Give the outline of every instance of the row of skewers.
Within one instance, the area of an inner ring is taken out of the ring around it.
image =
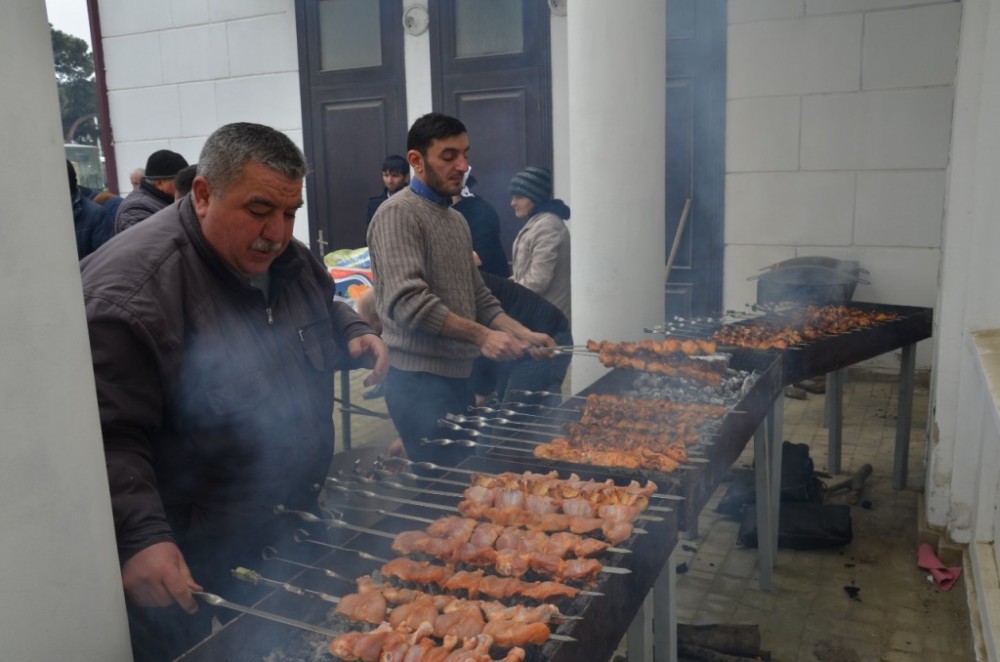
[[[533,405],[540,408],[579,416],[576,420],[561,423],[539,422],[520,416],[516,420],[503,417],[453,415],[439,421],[440,425],[471,438],[425,440],[425,443],[438,445],[493,446],[495,442],[504,442],[503,450],[513,453],[531,453],[537,458],[597,466],[652,470],[669,474],[693,460],[690,448],[710,437],[721,419],[731,411],[723,406],[592,394],[582,399],[582,405],[568,408]]]
[[[393,534],[354,526],[337,516],[327,520],[312,514],[276,507],[276,512],[299,516],[303,519],[392,538],[392,549],[401,556],[389,559],[350,549],[382,563],[376,573],[356,578],[356,592],[337,598],[336,614],[354,622],[378,625],[373,631],[339,634],[331,641],[329,651],[342,660],[524,660],[524,647],[540,645],[553,638],[571,642],[572,638],[552,632],[551,627],[578,618],[561,612],[556,602],[582,594],[601,595],[591,589],[601,573],[621,574],[629,571],[594,558],[610,553],[629,554],[601,535],[604,521],[628,523],[632,536],[646,533],[634,525],[643,520],[659,520],[652,512],[665,509],[650,502],[662,499],[653,483],[624,485],[549,474],[473,474],[463,490],[422,492],[453,497],[454,505],[409,501],[370,489],[377,483],[394,486],[385,472],[358,483],[330,478],[336,492],[422,505],[434,509],[489,507],[502,514],[504,524],[452,514],[430,520],[407,514],[379,511],[388,516],[426,522],[425,528]],[[563,516],[566,530],[547,531],[556,520],[537,521],[538,514]],[[263,584],[269,581],[251,570],[239,569],[241,578]],[[328,546],[302,531],[300,540]],[[279,584],[283,589],[302,593],[306,590]],[[337,503],[346,512],[359,508]]]
[[[693,379],[712,385],[720,384],[728,364],[726,357],[717,353],[717,344],[709,339],[688,339],[664,338],[663,340],[647,339],[636,342],[621,342],[588,340],[584,346],[568,346],[556,348],[556,352],[590,355],[598,358],[605,367],[627,369],[679,378]]]
[[[792,349],[826,336],[847,333],[899,320],[899,314],[893,311],[871,310],[844,305],[798,305],[782,304],[760,305],[754,304],[752,313],[727,312],[727,318],[675,319],[671,322],[645,330],[651,333],[663,333],[669,338],[712,342],[721,347],[737,347],[757,350]]]

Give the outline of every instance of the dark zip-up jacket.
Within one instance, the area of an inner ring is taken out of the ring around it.
[[[173,198],[143,179],[138,188],[130,193],[122,202],[117,209],[114,221],[114,230],[116,234],[120,233],[144,220],[173,203]]]
[[[278,504],[302,506],[316,501],[310,490],[324,479],[333,450],[333,373],[347,358],[346,341],[372,331],[347,305],[333,302],[333,284],[325,268],[297,240],[271,265],[269,299],[223,262],[204,239],[189,196],[151,217],[80,263],[120,562],[155,542],[174,540],[185,554],[225,563],[229,548],[250,541]]]

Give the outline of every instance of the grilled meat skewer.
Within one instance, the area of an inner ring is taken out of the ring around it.
[[[598,597],[604,594],[592,591],[584,591],[568,585],[552,581],[527,582],[517,578],[488,575],[481,570],[471,571],[455,571],[449,566],[439,566],[426,561],[417,561],[404,557],[399,557],[383,565],[380,570],[381,574],[397,578],[405,582],[426,585],[436,585],[447,591],[466,591],[472,600],[481,594],[496,600],[520,597],[546,602],[558,598],[572,598],[579,594]]]

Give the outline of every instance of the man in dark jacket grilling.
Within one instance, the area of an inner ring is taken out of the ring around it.
[[[131,230],[81,264],[100,415],[119,554],[136,659],[171,659],[210,633],[211,608],[199,609],[192,592],[204,588],[233,600],[237,590],[230,582],[230,569],[260,556],[261,545],[274,543],[274,504],[305,509],[316,502],[310,488],[323,482],[333,452],[333,371],[353,360],[366,360],[374,369],[366,382],[379,383],[388,369],[388,352],[379,337],[346,305],[333,302],[333,284],[325,268],[292,234],[295,213],[301,205],[305,162],[301,152],[284,134],[257,124],[226,125],[207,138],[191,193]]]

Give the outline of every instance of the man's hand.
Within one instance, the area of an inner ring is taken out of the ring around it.
[[[132,604],[142,607],[165,607],[177,602],[187,613],[194,613],[199,609],[192,592],[204,590],[194,580],[178,547],[173,542],[161,542],[149,546],[128,559],[122,568],[122,581],[127,598]]]
[[[353,339],[348,342],[348,349],[350,357],[355,360],[365,356],[365,365],[372,369],[372,373],[364,381],[365,387],[375,385],[383,381],[389,369],[389,356],[388,349],[379,336],[372,334],[366,334]]]
[[[548,335],[542,333],[530,332],[520,339],[529,345],[529,353],[532,358],[536,360],[541,359],[550,359],[554,356],[553,352],[546,348],[556,347],[556,341]]]
[[[496,361],[512,361],[520,358],[529,347],[527,343],[504,331],[490,330],[483,336],[480,346],[481,353],[485,358]]]

